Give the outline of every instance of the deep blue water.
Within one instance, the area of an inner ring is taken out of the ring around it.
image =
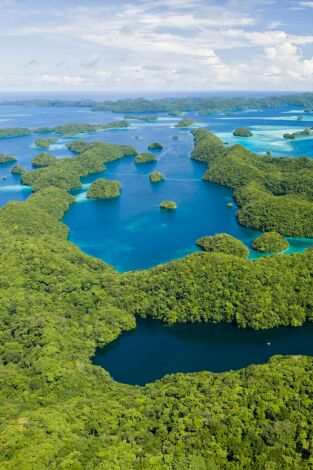
[[[308,324],[299,328],[279,328],[267,330],[254,331],[223,324],[182,324],[168,325],[156,320],[148,319],[138,319],[136,329],[124,333],[116,340],[104,348],[96,351],[93,363],[104,367],[116,381],[130,384],[143,385],[161,378],[166,374],[181,372],[196,372],[203,371],[220,372],[240,369],[252,364],[266,363],[272,355],[313,355],[313,349],[312,335],[313,331],[313,324]]]
[[[106,171],[83,179],[83,188],[73,192],[77,201],[65,215],[64,222],[70,226],[70,239],[87,253],[102,259],[121,271],[145,268],[177,258],[196,250],[195,241],[200,236],[226,232],[240,239],[249,246],[258,233],[239,226],[235,219],[236,207],[230,209],[225,205],[232,199],[232,191],[217,185],[204,183],[201,179],[206,167],[189,159],[194,144],[190,131],[173,128],[179,118],[171,118],[165,114],[159,114],[160,120],[150,123],[133,121],[130,129],[104,131],[76,137],[91,141],[99,140],[134,145],[138,151],[145,151],[150,142],[161,141],[165,149],[157,153],[157,163],[151,164],[135,165],[131,157],[109,164]],[[252,363],[265,362],[272,354],[312,354],[312,340],[313,324],[299,328],[284,328],[258,332],[238,329],[228,325],[189,324],[168,326],[153,320],[139,320],[136,330],[124,334],[116,341],[96,354],[95,363],[104,366],[115,379],[128,383],[145,384],[172,372],[190,372],[203,370],[220,371],[244,367]],[[265,154],[267,150],[280,157],[306,155],[313,158],[313,137],[307,137],[291,142],[281,138],[284,133],[313,126],[313,115],[304,114],[302,109],[270,109],[262,111],[249,110],[232,115],[198,116],[192,113],[185,114],[197,120],[197,125],[208,128],[230,144],[241,143],[253,151]],[[41,127],[73,122],[105,123],[123,118],[121,114],[91,112],[89,108],[26,108],[18,106],[0,106],[0,127]],[[35,136],[0,139],[0,153],[8,153],[17,156],[17,163],[27,169],[31,169],[31,159],[41,150],[34,146]],[[18,176],[11,175],[12,164],[0,165],[0,206],[11,200],[24,200],[30,195],[30,188],[20,186]],[[100,177],[118,179],[123,185],[121,197],[112,201],[86,200],[88,185]],[[61,138],[49,151],[58,158],[75,158],[65,145],[70,139]],[[255,136],[249,139],[234,138],[232,132],[238,126],[249,126]],[[290,253],[301,251],[312,245],[313,240],[290,240]],[[177,212],[166,212],[159,210],[159,203],[166,198],[177,202]],[[149,176],[150,171],[162,171],[167,179],[159,185],[150,184]],[[298,114],[304,116],[303,121],[297,121]],[[257,257],[256,253],[251,252],[251,257]]]
[[[132,120],[132,127],[128,129],[102,131],[77,137],[90,141],[99,140],[134,145],[138,151],[145,151],[149,143],[160,140],[164,145],[164,150],[156,153],[158,160],[155,164],[135,165],[130,157],[110,164],[105,172],[83,179],[84,189],[74,192],[77,201],[65,216],[63,221],[70,226],[70,239],[87,253],[102,259],[121,271],[145,268],[177,258],[196,250],[195,240],[201,236],[227,232],[240,239],[249,246],[258,233],[239,226],[235,217],[236,207],[230,209],[225,205],[231,200],[232,191],[217,185],[205,183],[201,179],[206,167],[190,159],[193,143],[191,131],[173,128],[179,118],[173,118],[162,112],[158,121],[150,123]],[[199,116],[193,113],[185,113],[196,120],[196,125],[208,128],[230,144],[241,143],[253,151],[264,153],[268,150],[281,157],[306,155],[313,158],[313,138],[301,138],[292,143],[282,138],[282,133],[313,126],[313,115],[303,113],[302,109],[283,109],[251,110],[236,113],[230,116],[222,114],[211,116]],[[0,106],[0,127],[31,127],[54,126],[58,124],[72,122],[105,123],[123,118],[122,114],[93,112],[88,108],[44,108],[13,106]],[[0,152],[14,154],[20,165],[27,169],[31,168],[31,159],[41,150],[34,146],[35,136],[0,139]],[[87,186],[99,177],[118,179],[123,184],[122,195],[118,200],[96,201],[86,199]],[[0,205],[12,199],[22,200],[28,197],[30,189],[19,186],[19,177],[10,175],[13,164],[0,166],[0,184]],[[64,157],[73,158],[73,154],[65,146],[70,139],[62,138],[49,151],[58,158]],[[250,140],[232,137],[232,131],[238,126],[249,126],[255,135]],[[159,203],[165,199],[171,199],[177,202],[178,208],[176,212],[164,212],[159,209]],[[303,240],[291,240],[290,252],[301,251],[311,245],[313,241]],[[166,180],[157,186],[150,183],[148,174],[152,171],[160,171],[165,174]],[[297,115],[303,115],[303,121],[297,121]],[[251,250],[251,257],[260,256]],[[173,135],[179,138],[173,141]]]

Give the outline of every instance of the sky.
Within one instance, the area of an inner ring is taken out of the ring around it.
[[[139,93],[153,91],[205,91],[214,90],[313,91],[313,1],[281,0],[85,0],[78,1],[69,0],[0,0],[0,91],[101,91],[106,92],[115,91]]]

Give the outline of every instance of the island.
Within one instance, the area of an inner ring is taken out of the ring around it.
[[[146,152],[144,152],[137,155],[134,161],[136,164],[140,164],[147,163],[156,162],[157,160],[157,158],[153,154]]]
[[[167,200],[160,202],[160,208],[166,210],[176,210],[177,208],[177,204],[173,201]]]
[[[163,149],[163,145],[161,143],[155,142],[156,143],[152,143],[148,145],[148,149],[151,150],[161,150]]]
[[[71,136],[91,132],[95,132],[100,130],[117,129],[121,129],[130,127],[130,124],[125,120],[117,120],[119,121],[114,121],[107,124],[97,124],[75,123],[71,123],[57,126],[51,129],[53,133],[66,136]]]
[[[168,115],[173,117],[177,117],[181,115],[182,113],[182,111],[178,110],[171,110],[173,111],[168,111]]]
[[[0,129],[0,138],[15,137],[28,136],[32,134],[32,131],[26,128],[2,128],[4,129]]]
[[[21,175],[25,173],[25,170],[21,167],[22,166],[16,165],[12,168],[11,172],[12,174]]]
[[[247,258],[249,254],[248,248],[239,240],[225,233],[209,236],[205,236],[201,238],[196,241],[196,245],[203,249],[203,251],[208,252],[218,252],[237,256],[243,258]]]
[[[252,137],[253,135],[253,134],[250,130],[250,129],[243,127],[241,127],[234,130],[233,135],[237,137],[245,137],[243,138]]]
[[[174,127],[179,128],[188,128],[192,126],[195,122],[193,119],[187,118],[183,118],[185,119],[181,119],[180,121],[176,123]]]
[[[282,252],[288,249],[289,245],[288,241],[281,235],[274,231],[269,232],[265,232],[253,242],[253,249],[259,252],[277,253]]]
[[[139,120],[143,121],[150,122],[158,120],[158,116],[154,115],[128,115],[124,116],[124,119],[129,120]]]
[[[109,199],[116,198],[120,196],[121,189],[121,185],[120,181],[101,178],[92,183],[88,190],[87,194],[87,198],[98,199]]]
[[[51,144],[57,142],[58,139],[56,138],[39,138],[35,140],[35,144],[37,147],[48,148],[49,148]]]
[[[162,173],[158,172],[154,172],[149,175],[149,176],[151,183],[158,183],[164,180],[165,178],[165,177]]]
[[[32,160],[32,166],[40,168],[41,167],[46,167],[56,162],[57,158],[52,155],[48,153],[44,153],[44,152],[36,155]]]
[[[296,137],[306,136],[310,136],[312,132],[313,128],[313,127],[311,128],[307,128],[301,131],[299,131],[292,133],[285,133],[283,136],[284,140],[285,139],[293,140],[297,138]]]
[[[16,158],[10,155],[5,154],[1,154],[0,152],[0,164],[11,163],[16,161]]]
[[[234,198],[239,208],[236,216],[240,225],[258,230],[262,232],[276,231],[286,237],[313,238],[313,188],[310,183],[313,179],[313,160],[305,157],[289,158],[274,157],[256,154],[239,145],[225,147],[222,140],[204,128],[194,130],[195,147],[192,153],[192,158],[207,164],[207,168],[203,176],[203,180],[225,186],[234,190]]]

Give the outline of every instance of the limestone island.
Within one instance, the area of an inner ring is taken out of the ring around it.
[[[10,155],[4,154],[0,154],[0,164],[11,163],[16,161],[16,158]]]
[[[143,153],[137,155],[134,161],[137,164],[148,163],[152,162],[156,162],[157,160],[155,156],[155,155],[152,154],[147,152],[143,152]]]
[[[25,173],[25,171],[21,166],[17,165],[13,167],[11,171],[12,174],[21,175]]]
[[[188,128],[192,126],[195,122],[193,119],[187,118],[183,118],[185,119],[181,119],[180,121],[176,123],[174,127],[179,128]]]
[[[169,111],[168,114],[170,116],[177,117],[181,115],[182,113],[182,111],[178,110],[171,110],[173,111]]]
[[[267,252],[268,253],[277,253],[282,252],[288,249],[289,245],[288,241],[281,235],[274,231],[266,232],[256,239],[253,244],[253,248],[257,251],[263,253]]]
[[[161,209],[170,210],[176,210],[177,208],[177,204],[173,201],[165,200],[167,201],[163,201],[160,203],[160,207]]]
[[[156,142],[151,144],[148,146],[149,151],[150,150],[161,150],[163,149],[163,145],[159,143]]]
[[[44,153],[44,152],[36,155],[32,160],[32,166],[38,168],[47,167],[52,164],[57,160],[54,156],[48,153]]]
[[[122,187],[120,182],[116,180],[111,180],[102,178],[97,180],[91,184],[87,193],[87,198],[100,199],[107,199],[116,198],[120,196],[121,187]]]
[[[309,129],[309,128],[305,129],[304,130],[292,133],[285,133],[283,136],[284,140],[285,139],[293,140],[297,138],[296,137],[306,136],[310,136],[313,129],[313,128]]]
[[[130,120],[139,120],[143,121],[148,122],[156,121],[158,118],[158,116],[152,115],[137,115],[139,116],[133,115],[128,115],[123,117],[125,118],[123,119]]]
[[[253,135],[249,128],[242,127],[240,128],[236,128],[238,129],[234,130],[233,135],[237,137],[243,137],[247,138],[248,137],[252,137]]]
[[[35,144],[37,147],[48,148],[50,147],[50,145],[58,140],[57,138],[39,138],[35,140]]]
[[[154,172],[149,175],[151,183],[158,183],[164,180],[165,178],[165,177],[162,173],[158,172]]]
[[[219,252],[231,255],[234,255],[243,258],[247,258],[249,254],[248,248],[239,240],[225,233],[212,236],[205,236],[201,238],[196,241],[196,245],[202,248],[206,252]]]

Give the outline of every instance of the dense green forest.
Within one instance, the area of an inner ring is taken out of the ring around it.
[[[115,101],[108,100],[99,102],[92,100],[56,100],[42,99],[6,101],[2,101],[0,105],[21,105],[26,107],[37,106],[62,107],[68,106],[75,107],[89,107],[94,111],[109,111],[121,113],[126,113],[167,112],[175,116],[179,115],[183,111],[198,111],[202,114],[208,114],[218,112],[248,109],[252,108],[256,109],[281,107],[286,106],[300,106],[308,109],[313,107],[313,93],[300,93],[288,95],[259,98],[227,97],[198,97],[165,98],[150,100],[142,98],[130,99],[122,99]]]
[[[51,133],[64,136],[72,136],[83,133],[91,132],[95,132],[99,130],[111,129],[120,128],[126,128],[130,126],[128,122],[124,120],[119,121],[115,121],[105,124],[95,124],[75,123],[71,123],[63,125],[59,125],[54,127],[48,127],[32,129],[22,128],[4,128],[0,129],[0,138],[27,136],[36,134],[47,133]],[[39,138],[38,141],[42,141],[43,145],[39,144],[38,146],[49,147],[48,142],[51,138]]]
[[[103,163],[137,153],[131,147],[76,141],[68,146],[78,154],[71,159],[62,159],[23,175],[22,179],[33,187],[34,193],[24,202],[11,202],[0,209],[0,346],[1,350],[0,379],[0,468],[25,470],[55,468],[82,470],[89,469],[185,469],[200,470],[253,468],[260,469],[310,468],[313,464],[312,445],[312,410],[313,358],[275,356],[265,365],[249,367],[240,371],[223,373],[174,374],[144,387],[124,385],[114,381],[104,369],[92,365],[91,360],[96,348],[110,343],[124,331],[135,327],[135,315],[150,316],[168,321],[198,321],[231,322],[241,327],[264,328],[280,325],[301,325],[304,321],[313,319],[313,249],[298,255],[281,255],[250,261],[232,254],[203,252],[147,270],[120,274],[103,262],[85,255],[74,245],[67,241],[68,229],[60,220],[74,199],[66,190],[80,186],[80,176],[103,171]],[[204,135],[209,147],[218,149],[217,158],[224,147],[217,138]],[[310,167],[309,162],[295,160],[303,172]],[[198,134],[195,153],[200,155]],[[212,161],[208,152],[200,158]],[[257,174],[267,171],[266,163]],[[295,167],[286,159],[288,167]]]
[[[87,194],[87,198],[104,199],[108,199],[115,198],[120,196],[121,188],[121,184],[119,181],[102,178],[100,178],[90,185]]]
[[[244,226],[262,231],[276,231],[284,236],[297,237],[313,237],[313,161],[307,157],[295,158],[284,158],[256,155],[239,145],[226,147],[222,141],[205,129],[197,129],[193,132],[195,140],[195,148],[191,157],[209,165],[203,177],[205,181],[217,183],[235,190],[234,196],[240,208],[237,214],[239,222]]]

